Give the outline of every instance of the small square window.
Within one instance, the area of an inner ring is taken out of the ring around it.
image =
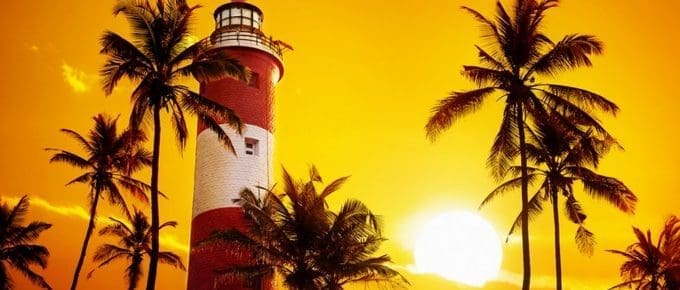
[[[250,155],[257,156],[259,155],[259,142],[257,139],[251,138],[245,138],[245,151],[246,155]]]

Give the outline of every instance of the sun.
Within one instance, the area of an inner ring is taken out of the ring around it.
[[[424,273],[433,273],[448,279],[472,286],[481,287],[488,281],[496,277],[500,269],[502,258],[501,243],[499,237],[491,225],[476,213],[468,212],[449,212],[437,216],[424,225],[415,242],[414,256],[417,270]]]

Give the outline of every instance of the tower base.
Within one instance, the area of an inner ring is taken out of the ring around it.
[[[243,232],[247,229],[243,211],[240,207],[226,207],[208,211],[198,215],[192,221],[191,251],[190,251],[188,281],[188,290],[227,290],[274,289],[272,277],[267,277],[262,281],[249,281],[226,279],[220,279],[216,271],[222,269],[227,269],[234,266],[253,264],[251,254],[228,244],[213,245],[209,246],[197,247],[195,245],[206,238],[216,230],[226,230],[233,228]],[[264,287],[259,287],[261,282]]]

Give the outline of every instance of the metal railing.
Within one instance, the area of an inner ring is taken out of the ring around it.
[[[248,26],[239,26],[235,27],[231,26],[227,26],[218,29],[211,35],[210,40],[212,45],[219,45],[222,43],[235,42],[236,44],[251,45],[259,47],[263,47],[281,57],[283,53],[286,49],[293,49],[290,46],[278,40],[274,40],[271,36],[266,36],[261,31]]]

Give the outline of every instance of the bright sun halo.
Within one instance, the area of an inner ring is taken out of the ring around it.
[[[437,274],[447,279],[463,283],[472,286],[481,287],[488,281],[496,277],[500,269],[502,257],[501,243],[499,237],[490,224],[477,214],[469,212],[449,212],[437,216],[424,225],[416,240],[414,252],[416,267],[420,272]]]

